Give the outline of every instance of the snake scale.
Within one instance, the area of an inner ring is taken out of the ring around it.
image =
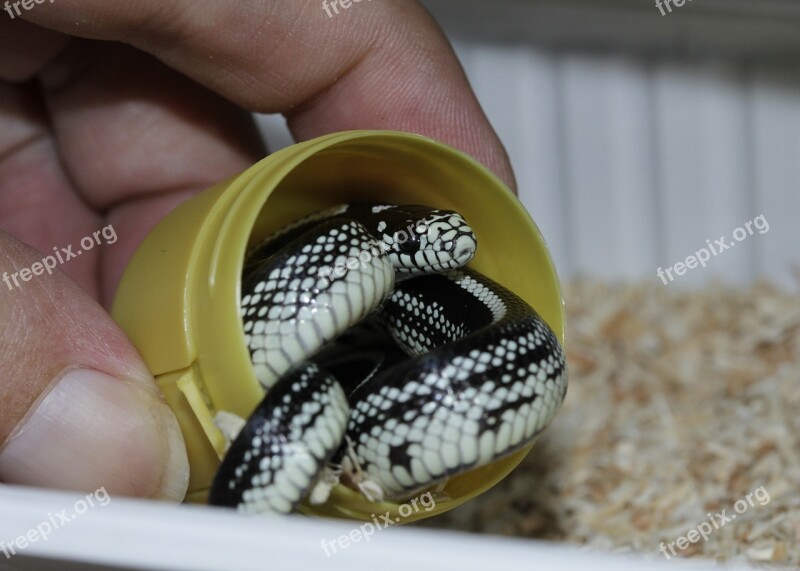
[[[248,252],[243,270],[241,306],[244,329],[254,371],[266,394],[229,446],[212,485],[208,502],[252,513],[291,512],[307,497],[313,503],[326,500],[320,482],[347,481],[371,499],[402,499],[456,475],[490,463],[530,444],[552,419],[565,397],[567,382],[565,357],[555,335],[532,307],[502,285],[464,266],[475,254],[477,243],[471,228],[458,213],[425,207],[352,203],[329,209],[291,224]]]

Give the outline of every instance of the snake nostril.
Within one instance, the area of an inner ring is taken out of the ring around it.
[[[454,249],[453,247],[454,254],[454,258],[461,263],[464,263],[471,258],[475,254],[477,247],[476,241],[465,236],[462,236],[457,239]]]
[[[463,262],[473,256],[475,252],[475,248],[473,244],[469,243],[458,244],[453,258],[459,262]]]

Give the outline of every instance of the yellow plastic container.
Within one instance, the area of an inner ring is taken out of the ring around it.
[[[299,217],[342,202],[367,201],[401,204],[422,204],[459,211],[475,231],[480,245],[471,266],[511,289],[534,306],[564,343],[563,300],[555,269],[540,231],[517,199],[495,175],[466,155],[440,143],[412,134],[387,131],[353,131],[333,134],[286,148],[265,158],[241,174],[212,187],[177,208],[150,233],[132,259],[119,286],[112,313],[139,350],[179,420],[187,444],[191,469],[188,501],[204,501],[224,448],[223,436],[211,421],[218,409],[247,418],[265,394],[252,372],[239,311],[241,272],[246,249],[272,231]],[[508,474],[526,455],[529,448],[493,464],[451,479],[444,489],[446,496],[430,511],[420,510],[400,520],[405,522],[442,513],[485,491]],[[390,512],[398,518],[397,503],[372,503],[343,486],[337,486],[325,506],[302,506],[305,513],[370,520],[372,514]]]

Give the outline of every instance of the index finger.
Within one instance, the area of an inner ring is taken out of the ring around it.
[[[297,141],[336,131],[355,129],[393,129],[418,133],[447,143],[477,158],[514,189],[514,179],[506,152],[484,114],[445,35],[417,0],[251,0],[234,3],[211,0],[143,0],[117,3],[104,0],[60,0],[54,3],[35,4],[21,16],[46,27],[80,37],[123,41],[153,54],[165,63],[251,111],[284,114]]]

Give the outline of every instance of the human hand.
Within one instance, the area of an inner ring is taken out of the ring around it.
[[[0,283],[0,472],[1,482],[89,491],[105,487],[109,494],[182,499],[188,482],[188,463],[179,428],[137,352],[106,312],[122,270],[141,240],[167,212],[195,193],[250,166],[266,153],[248,111],[283,113],[296,140],[306,140],[326,133],[354,129],[396,129],[423,134],[458,147],[485,163],[513,188],[513,177],[505,151],[482,112],[445,37],[421,6],[414,0],[364,0],[332,17],[319,0],[241,0],[235,3],[206,0],[175,0],[124,2],[57,0],[51,3],[11,6],[11,12],[0,12],[0,234],[0,274],[10,278]],[[116,237],[58,265],[52,275],[24,273],[50,254],[110,227]]]

